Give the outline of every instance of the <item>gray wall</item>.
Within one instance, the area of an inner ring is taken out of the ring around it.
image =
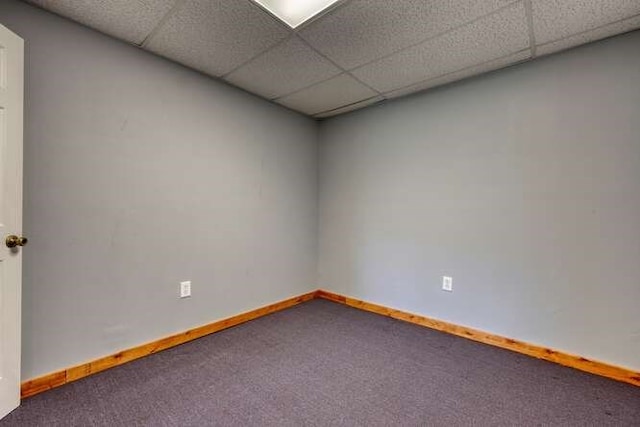
[[[0,21],[26,39],[27,76],[25,158],[25,233],[31,240],[25,249],[23,295],[23,379],[27,379],[314,289],[316,268],[317,124],[311,120],[65,20],[16,1],[1,0]],[[193,280],[193,297],[178,300],[179,281]]]
[[[640,126],[640,31],[464,82],[327,121],[321,126],[320,153],[320,227],[319,286],[355,297],[640,370]],[[441,291],[441,275],[453,276],[454,293]]]
[[[0,21],[27,39],[27,74],[25,160],[25,233],[31,238],[24,260],[23,379],[27,379],[313,289],[319,286],[360,298],[634,368],[640,370],[640,193],[637,188],[640,181],[640,32],[624,36],[327,121],[320,127],[320,205],[318,210],[317,126],[314,122],[137,49],[13,0],[0,1]],[[178,300],[178,281],[193,280],[193,298]],[[442,274],[454,277],[454,293],[440,291]],[[320,248],[319,275],[315,276],[317,244]]]

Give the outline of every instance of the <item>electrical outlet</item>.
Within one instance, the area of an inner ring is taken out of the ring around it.
[[[442,290],[450,292],[452,292],[453,288],[452,287],[452,277],[444,276],[443,275],[442,286]]]
[[[189,281],[183,281],[185,282],[180,282],[180,298],[184,298],[192,296],[191,295],[191,282]]]

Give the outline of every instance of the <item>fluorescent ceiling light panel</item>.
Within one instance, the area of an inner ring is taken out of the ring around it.
[[[325,10],[339,0],[253,0],[291,27],[295,28]]]

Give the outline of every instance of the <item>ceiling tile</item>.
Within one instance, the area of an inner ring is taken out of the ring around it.
[[[443,85],[473,76],[503,68],[517,63],[525,61],[531,58],[531,52],[529,48],[518,53],[467,68],[413,85],[383,94],[387,98],[395,98]]]
[[[73,20],[130,43],[139,44],[143,41],[174,4],[176,0],[103,0],[99,1],[91,0],[29,0],[29,2],[45,9]]]
[[[537,44],[543,44],[589,30],[640,14],[640,0],[532,0],[532,9],[534,33]]]
[[[372,98],[367,99],[363,101],[348,105],[344,107],[339,108],[318,114],[313,117],[317,118],[326,118],[335,116],[349,112],[367,107],[382,101],[385,99],[383,96],[379,95]]]
[[[338,76],[277,100],[276,102],[298,111],[311,115],[331,110],[361,101],[375,96],[378,94],[347,74],[343,74]]]
[[[144,46],[153,52],[214,76],[220,76],[229,72],[291,34],[284,25],[248,0],[186,0]]]
[[[386,92],[492,60],[529,48],[529,40],[524,7],[521,1],[496,13],[478,20],[470,24],[433,39],[357,69],[353,71],[353,75],[380,92]]]
[[[300,39],[294,36],[244,65],[224,78],[231,83],[267,98],[273,98],[286,95],[303,88],[327,79],[341,73],[341,70],[316,52]]]
[[[496,10],[514,1],[512,0],[411,0],[400,1],[378,0],[353,0],[338,7],[301,30],[300,35],[314,47],[345,69],[351,69],[394,52],[402,48],[418,43]]]
[[[561,51],[572,47],[602,39],[608,37],[640,28],[640,14],[638,16],[600,27],[594,30],[588,31],[553,42],[536,47],[536,55],[541,56]]]
[[[144,48],[207,74],[223,78],[230,83],[291,108],[316,117],[329,117],[370,105],[386,98],[394,98],[493,70],[531,58],[525,6],[530,4],[537,57],[607,37],[640,28],[640,0],[343,0],[334,8],[305,25],[296,33],[251,0],[24,0],[43,8]]]

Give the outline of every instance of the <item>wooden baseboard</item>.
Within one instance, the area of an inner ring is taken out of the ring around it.
[[[555,363],[637,386],[640,386],[640,373],[629,369],[608,364],[536,345],[423,316],[409,313],[322,290],[318,290],[282,301],[206,325],[135,347],[76,366],[23,382],[21,386],[21,397],[26,398],[85,377],[199,338],[293,306],[317,298],[325,299],[363,310],[448,333]]]
[[[26,381],[21,384],[21,397],[26,398],[62,385],[72,382],[90,375],[158,352],[246,322],[293,306],[315,298],[318,292],[314,291],[250,311],[167,337],[132,348],[73,367]]]
[[[532,344],[435,319],[398,310],[322,290],[317,290],[316,297],[332,301],[363,310],[448,333],[483,343],[509,350],[594,374],[634,385],[640,387],[640,372],[636,372],[626,368],[620,367]]]

